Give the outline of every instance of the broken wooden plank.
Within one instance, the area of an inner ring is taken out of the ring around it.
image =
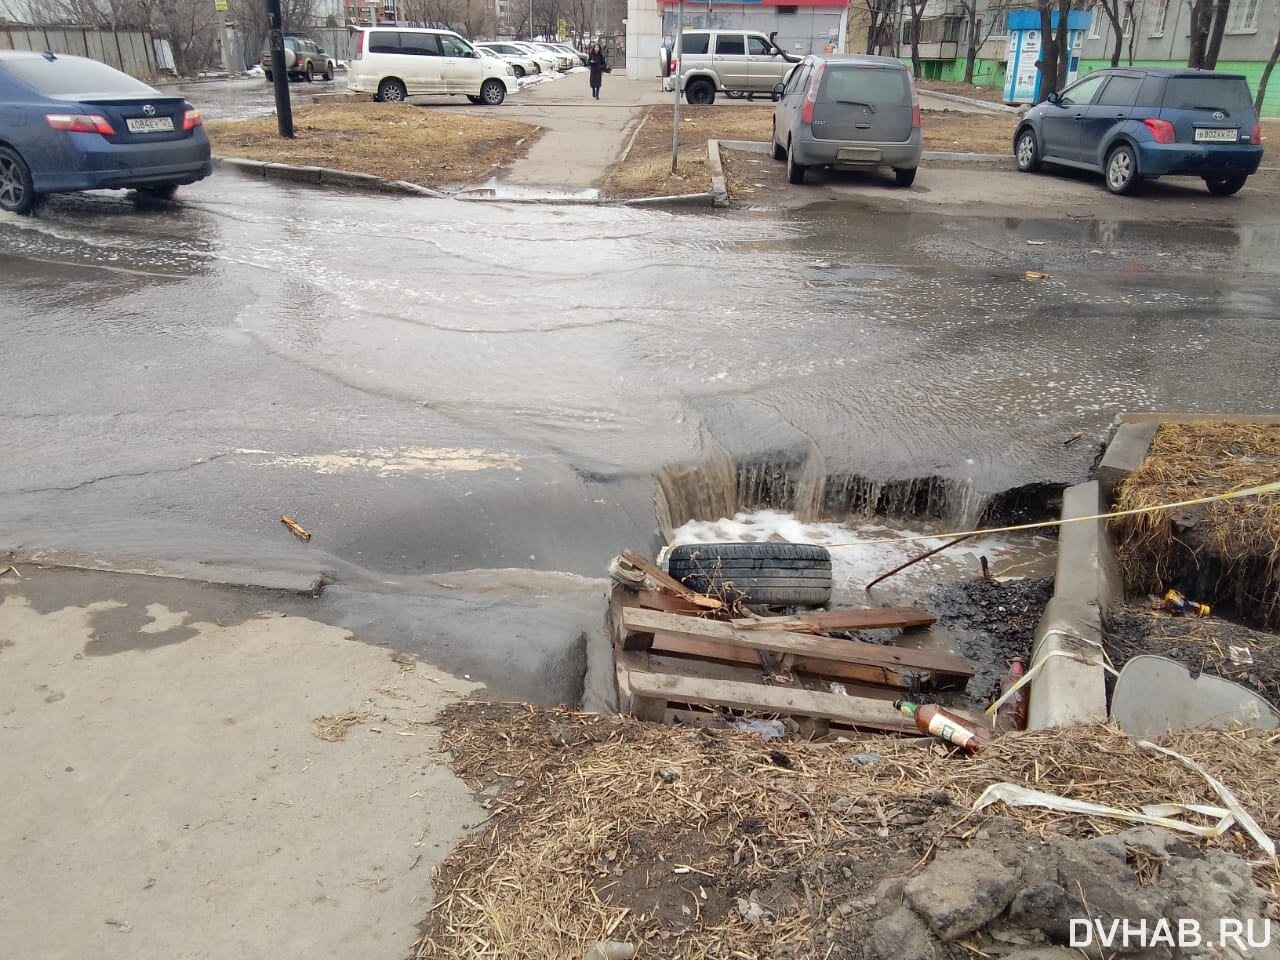
[[[890,702],[792,688],[740,682],[706,680],[631,670],[627,679],[632,692],[633,714],[642,719],[653,718],[661,719],[670,703],[716,706],[767,714],[783,714],[821,719],[860,728],[907,733],[919,733],[914,723],[897,711]]]
[[[854,664],[814,657],[794,656],[789,659],[792,671],[861,686],[881,685],[903,690],[919,684],[920,680],[932,676],[926,671],[909,671],[862,664]],[[658,630],[652,636],[651,653],[690,657],[741,666],[759,666],[758,654],[751,649],[719,641],[682,636]],[[887,690],[883,694],[888,697],[901,696]]]
[[[697,592],[680,583],[652,562],[629,549],[623,549],[621,559],[641,571],[660,587],[700,607],[715,610],[721,609],[725,606],[721,600]]]
[[[911,607],[886,607],[876,608],[824,611],[781,617],[740,618],[730,621],[736,628],[748,630],[768,629],[820,633],[837,630],[853,630],[889,628],[900,629],[932,625],[936,619],[932,614],[922,609]],[[666,612],[682,612],[678,610],[670,610]]]
[[[782,631],[752,630],[742,631],[727,623],[648,610],[633,607],[622,610],[624,633],[652,634],[661,631],[696,639],[719,641],[755,650],[762,650],[903,670],[927,671],[935,674],[938,686],[966,680],[974,674],[972,666],[962,657],[953,654],[863,643],[849,640]]]
[[[710,612],[705,608],[701,607],[686,600],[661,591],[644,589],[636,593],[636,605],[649,609],[659,610],[663,612],[698,616]]]

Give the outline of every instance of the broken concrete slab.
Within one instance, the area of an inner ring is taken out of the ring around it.
[[[1138,469],[1144,460],[1159,427],[1157,422],[1119,424],[1107,446],[1096,472],[1096,477],[1101,487],[1104,503],[1114,503],[1116,489],[1127,476]]]
[[[1065,942],[1069,936],[1071,919],[1088,916],[1087,907],[1081,900],[1056,883],[1040,882],[1025,888],[1015,896],[1009,912],[1009,921],[1019,926],[1038,929],[1056,942]]]
[[[944,941],[954,940],[983,926],[1001,914],[1010,903],[1018,889],[1018,880],[1008,869],[981,850],[966,849],[942,853],[922,872],[907,883],[904,889],[909,904],[926,922],[934,933]]]
[[[908,907],[903,906],[873,924],[868,945],[868,955],[877,960],[937,960],[941,952],[938,945],[919,916]]]

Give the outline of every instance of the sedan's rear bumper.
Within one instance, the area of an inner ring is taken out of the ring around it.
[[[1228,144],[1201,145],[1144,143],[1140,145],[1138,153],[1139,172],[1145,176],[1185,175],[1190,176],[1218,176],[1234,174],[1251,175],[1257,171],[1263,156],[1262,145]]]
[[[912,170],[918,166],[922,153],[919,130],[914,130],[909,140],[902,142],[869,142],[813,139],[802,126],[799,138],[795,142],[796,162],[806,166],[828,166],[845,169],[868,169],[885,166]]]
[[[212,173],[210,144],[203,131],[199,127],[193,135],[181,140],[148,143],[112,144],[97,134],[67,133],[71,149],[60,152],[59,162],[32,167],[33,186],[37,192],[46,193],[108,188],[122,188],[151,185],[192,183]]]

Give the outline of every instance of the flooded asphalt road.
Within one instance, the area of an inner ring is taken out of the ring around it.
[[[528,694],[529,676],[511,675],[505,637],[480,651],[473,638],[525,630],[530,660],[556,644],[562,664],[541,687],[554,700],[580,651],[578,636],[600,622],[599,587],[566,575],[597,578],[621,546],[656,547],[655,474],[676,465],[685,505],[745,506],[742,477],[826,478],[828,508],[839,510],[837,491],[901,478],[940,477],[954,523],[975,519],[986,494],[1025,484],[1085,477],[1097,447],[1061,441],[1078,429],[1095,443],[1120,410],[1273,410],[1280,345],[1280,225],[1120,223],[887,216],[844,203],[792,212],[673,213],[621,208],[434,201],[327,192],[217,174],[167,209],[140,210],[119,194],[55,197],[35,219],[0,218],[0,369],[5,387],[0,412],[0,547],[106,558],[117,568],[157,569],[222,581],[302,586],[323,575],[344,625],[374,627],[379,596],[399,596],[410,634],[443,608],[403,597],[456,598],[455,618],[426,632],[420,647],[454,662],[486,664],[496,690]],[[291,514],[313,534],[303,545],[279,523]],[[510,568],[541,574],[456,574]],[[1028,282],[1028,268],[1052,277]]]

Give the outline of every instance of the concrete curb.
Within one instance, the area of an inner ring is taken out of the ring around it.
[[[717,139],[709,139],[707,143],[708,153],[708,160],[711,172],[711,183],[712,205],[718,207],[727,207],[730,203]]]
[[[1012,160],[1012,155],[933,151],[925,151],[921,158],[928,161],[962,161],[992,163]],[[772,155],[772,144],[760,141],[719,140],[719,147],[729,150],[767,155]]]
[[[448,194],[401,180],[390,180],[372,175],[323,167],[276,163],[216,155],[212,159],[214,169],[230,169],[247,176],[258,176],[321,185],[328,185],[390,193],[437,198],[446,198]]]
[[[704,206],[709,202],[714,203],[716,197],[712,192],[691,194],[640,198],[622,201],[621,206]]]
[[[1060,529],[1054,593],[1038,625],[1032,650],[1032,664],[1043,664],[1030,683],[1027,729],[1105,722],[1108,715],[1102,652],[1097,645],[1102,641],[1102,616],[1108,606],[1123,596],[1123,585],[1104,519],[1064,524]],[[1061,519],[1098,514],[1106,509],[1097,480],[1065,489]]]
[[[744,152],[757,153],[767,155],[771,154],[771,145],[761,141],[753,141],[719,140],[718,144],[726,149]]]
[[[987,112],[999,114],[1005,113],[1017,115],[1020,111],[1020,107],[999,103],[921,88],[918,93],[944,100],[963,104]]]

